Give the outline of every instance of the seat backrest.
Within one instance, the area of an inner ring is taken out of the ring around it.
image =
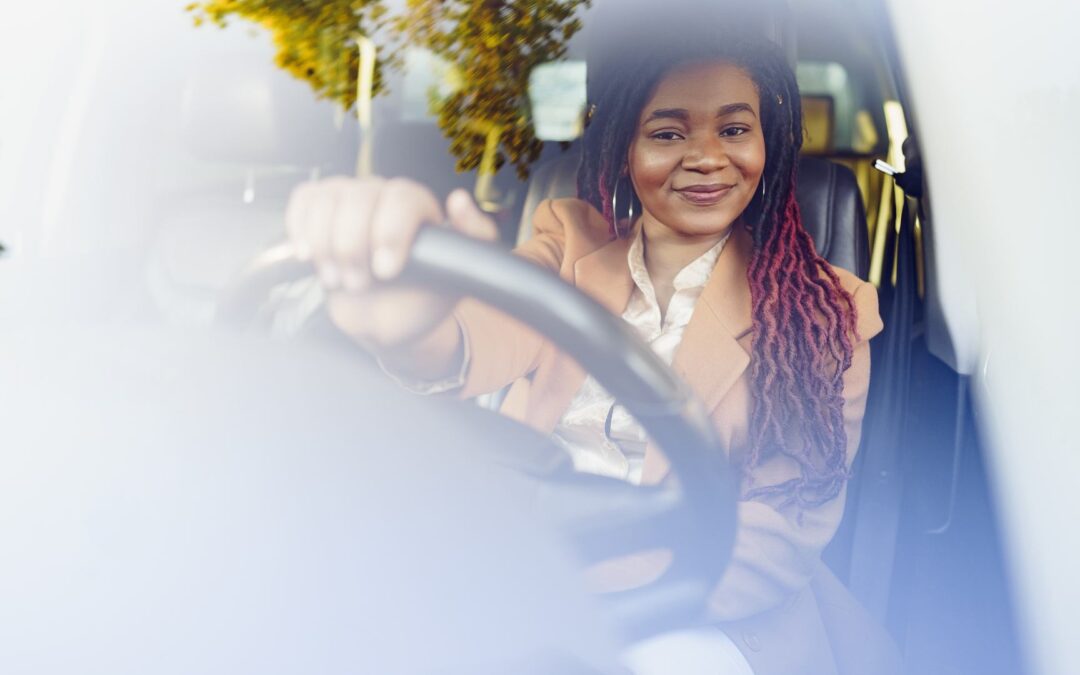
[[[804,225],[813,238],[818,253],[833,265],[847,270],[866,280],[869,270],[869,246],[865,212],[860,191],[854,174],[850,169],[824,159],[813,157],[801,157],[799,167],[799,175],[796,194]]]
[[[577,173],[581,160],[581,144],[578,140],[568,149],[553,159],[536,164],[532,169],[521,215],[516,244],[520,245],[530,238],[533,230],[532,221],[539,204],[546,199],[577,197]]]
[[[819,253],[830,263],[866,279],[869,269],[869,248],[865,214],[861,196],[855,177],[850,169],[821,158],[803,157],[800,161],[796,196],[802,215],[804,225],[812,237]],[[576,196],[576,172],[581,160],[580,144],[576,143],[562,155],[535,167],[525,200],[517,240],[519,244],[532,235],[532,218],[539,203],[545,199]]]

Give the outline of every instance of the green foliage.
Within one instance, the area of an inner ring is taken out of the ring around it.
[[[209,22],[223,27],[230,17],[239,17],[255,23],[270,31],[277,50],[276,63],[291,74],[307,82],[320,97],[332,99],[347,109],[354,105],[356,96],[355,84],[358,70],[358,54],[355,48],[355,38],[358,34],[371,35],[384,30],[387,20],[387,11],[381,0],[209,0],[190,4],[187,9],[193,13],[196,26]],[[383,70],[387,59],[380,59],[376,68],[375,91],[383,89]]]
[[[348,109],[355,105],[358,58],[354,37],[364,34],[378,45],[375,92],[385,89],[386,68],[400,67],[403,47],[425,47],[455,66],[461,87],[438,104],[438,123],[451,142],[459,170],[473,170],[481,165],[489,132],[494,126],[499,134],[499,147],[493,163],[497,168],[510,160],[523,178],[542,148],[527,119],[527,84],[533,66],[563,57],[567,42],[581,26],[575,12],[592,0],[408,0],[404,13],[392,17],[382,0],[206,0],[188,5],[197,26],[208,22],[223,26],[233,16],[256,23],[271,32],[277,49],[276,64],[309,84],[319,96],[329,98]]]

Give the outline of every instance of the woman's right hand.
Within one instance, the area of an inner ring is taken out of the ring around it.
[[[291,195],[286,214],[287,231],[299,258],[312,261],[326,291],[329,315],[338,328],[361,343],[380,352],[389,352],[427,336],[446,320],[458,299],[426,290],[388,287],[381,282],[391,281],[401,273],[420,226],[445,224],[467,235],[491,241],[498,236],[494,222],[478,208],[469,193],[459,189],[448,196],[445,215],[434,195],[426,187],[406,179],[356,179],[340,177],[302,184]]]

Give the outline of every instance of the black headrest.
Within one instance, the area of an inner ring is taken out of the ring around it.
[[[817,251],[833,265],[848,270],[863,279],[867,278],[869,267],[869,253],[867,223],[861,195],[855,176],[850,169],[821,158],[803,157],[800,161],[796,196],[802,215],[804,226],[813,238]]]
[[[820,254],[833,265],[846,269],[863,279],[867,278],[869,267],[869,250],[865,213],[859,188],[854,175],[850,169],[821,158],[803,157],[800,161],[796,196],[802,215],[804,226],[811,235]],[[557,159],[537,165],[534,169],[525,200],[518,240],[519,244],[532,235],[532,216],[540,202],[545,199],[576,196],[575,176],[580,160],[580,144],[577,143]]]

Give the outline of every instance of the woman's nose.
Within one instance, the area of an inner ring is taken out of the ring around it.
[[[683,165],[685,169],[705,172],[714,171],[723,168],[730,162],[723,142],[717,138],[693,140],[687,147],[683,160]]]

